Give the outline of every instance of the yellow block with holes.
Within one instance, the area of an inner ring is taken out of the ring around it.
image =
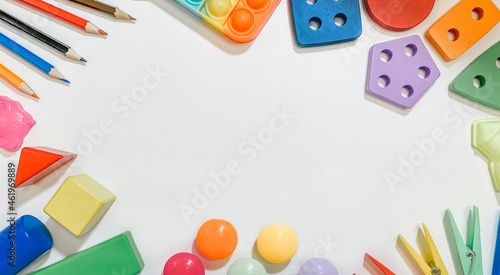
[[[114,202],[116,197],[112,193],[86,174],[68,177],[47,204],[43,211],[75,235],[79,236],[93,229]]]

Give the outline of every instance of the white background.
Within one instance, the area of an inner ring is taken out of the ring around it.
[[[45,146],[81,153],[73,164],[33,186],[19,189],[17,196],[18,215],[31,214],[46,222],[54,239],[54,248],[27,269],[31,272],[128,230],[132,232],[145,263],[143,274],[160,274],[167,259],[175,253],[192,250],[198,227],[208,219],[219,218],[229,220],[238,231],[239,243],[231,258],[217,262],[206,262],[207,274],[225,274],[231,263],[242,257],[256,256],[253,247],[261,227],[271,223],[285,223],[296,229],[300,247],[290,263],[279,265],[266,264],[268,272],[278,274],[296,274],[301,264],[314,255],[329,258],[343,274],[370,274],[363,266],[363,253],[370,253],[397,274],[410,274],[411,270],[397,249],[396,240],[399,232],[415,247],[418,226],[425,221],[451,275],[456,269],[443,226],[444,211],[450,207],[465,238],[468,211],[474,203],[480,210],[484,271],[491,272],[498,219],[498,197],[490,180],[486,162],[470,147],[470,125],[476,119],[499,115],[492,110],[476,106],[448,92],[447,85],[471,62],[500,38],[500,26],[496,27],[461,57],[451,62],[444,62],[423,36],[426,29],[458,1],[437,1],[429,17],[414,29],[400,33],[386,31],[371,21],[362,6],[363,34],[357,41],[338,45],[304,49],[296,47],[288,1],[283,0],[255,42],[243,45],[232,42],[170,0],[132,1],[106,0],[137,18],[137,23],[119,22],[99,13],[62,0],[49,0],[55,4],[88,19],[109,33],[108,39],[90,35],[12,1],[4,1],[3,9],[63,40],[89,61],[87,65],[68,61],[49,48],[0,23],[0,30],[55,65],[72,83],[68,86],[44,76],[3,48],[0,49],[0,62],[22,76],[42,99],[38,102],[20,94],[4,82],[0,82],[0,93],[19,101],[38,123],[25,139],[25,146]],[[404,111],[364,93],[369,48],[374,44],[414,34],[421,36],[443,74],[412,110]],[[43,212],[43,208],[66,177],[86,173],[116,194],[117,200],[94,230],[80,237],[75,237]],[[211,181],[210,173],[221,171],[231,159],[239,163],[242,171],[198,213],[185,219],[179,210],[180,204],[192,205],[194,189],[201,190]],[[293,113],[295,117],[251,162],[237,148],[268,126],[275,109]],[[386,173],[397,173],[401,160],[419,153],[417,143],[432,138],[433,131],[442,131],[445,138],[403,182],[391,186],[384,177]],[[169,73],[156,88],[152,89],[126,114],[113,109],[112,105],[126,106],[121,100],[140,89],[151,68]],[[113,131],[91,146],[84,133],[96,130],[103,120],[111,122]],[[0,175],[6,183],[7,161],[17,162],[20,154],[2,151]],[[0,192],[2,209],[7,207],[5,186]]]

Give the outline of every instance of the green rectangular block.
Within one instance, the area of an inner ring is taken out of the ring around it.
[[[130,232],[127,232],[80,252],[74,254],[56,263],[36,271],[30,274],[43,275],[45,274],[50,275],[103,275],[134,275],[139,274],[144,266],[144,263]]]

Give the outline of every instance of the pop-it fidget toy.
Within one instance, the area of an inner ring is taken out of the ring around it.
[[[292,13],[297,44],[301,47],[306,47],[319,46],[350,41],[357,39],[362,34],[362,29],[359,2],[350,0],[291,0]]]
[[[367,92],[403,108],[411,108],[423,95],[437,79],[441,74],[419,36],[411,36],[377,44],[370,48],[366,89]]]
[[[239,43],[246,43],[255,39],[258,35],[280,2],[280,0],[173,0],[195,15],[212,26],[232,40]]]

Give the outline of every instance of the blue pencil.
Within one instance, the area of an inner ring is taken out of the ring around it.
[[[47,74],[51,77],[62,80],[63,81],[69,83],[69,82],[55,67],[44,60],[38,56],[22,46],[1,33],[0,34],[0,44],[1,44],[38,68]]]

